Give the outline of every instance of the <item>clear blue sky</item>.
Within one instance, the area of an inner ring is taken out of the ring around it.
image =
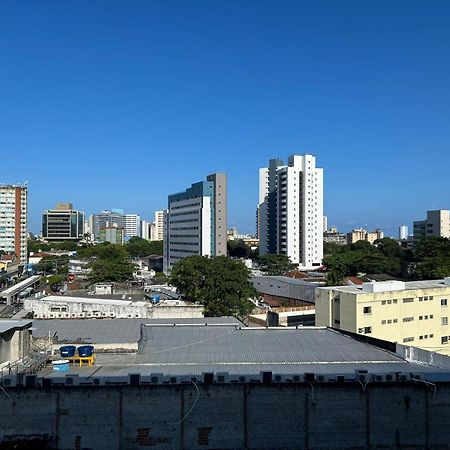
[[[450,151],[450,1],[347,1],[178,1],[122,0],[35,1],[1,0],[0,9],[0,182],[29,182],[30,230],[39,232],[41,211],[60,201],[71,201],[76,207],[89,213],[114,207],[141,214],[144,219],[167,204],[167,196],[216,171],[225,171],[229,178],[229,224],[245,232],[254,231],[258,168],[266,165],[269,158],[307,152],[315,154],[325,173],[325,210],[330,222],[345,230],[358,226],[381,227],[393,235],[398,225],[422,218],[428,208],[450,208]]]

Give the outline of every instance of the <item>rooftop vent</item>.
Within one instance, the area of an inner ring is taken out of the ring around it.
[[[394,280],[390,281],[372,282],[363,283],[362,288],[362,292],[372,293],[383,292],[396,291],[400,291],[405,290],[405,282]]]

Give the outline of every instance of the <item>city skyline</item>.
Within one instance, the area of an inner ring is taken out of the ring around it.
[[[70,201],[87,214],[118,206],[149,220],[154,210],[164,210],[168,193],[179,191],[206,173],[227,172],[229,189],[229,226],[236,226],[242,232],[255,232],[254,210],[258,197],[258,168],[279,154],[315,154],[327,174],[324,186],[324,212],[342,232],[357,227],[378,228],[395,237],[399,226],[421,219],[424,211],[450,208],[446,195],[450,185],[445,169],[450,161],[448,152],[449,88],[450,3],[437,1],[432,9],[421,2],[349,2],[339,6],[332,2],[296,3],[248,2],[244,4],[142,3],[99,2],[88,6],[28,2],[28,7],[7,1],[0,6],[3,39],[0,49],[5,63],[0,75],[0,93],[2,100],[0,146],[6,156],[0,164],[3,183],[29,182],[29,230],[39,232],[41,212],[60,201]]]

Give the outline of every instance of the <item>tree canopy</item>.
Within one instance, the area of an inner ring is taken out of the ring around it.
[[[408,280],[435,279],[450,276],[450,240],[445,238],[427,237],[417,242],[412,250],[402,248],[395,240],[388,238],[379,239],[372,245],[362,240],[347,246],[325,246],[325,254],[323,262],[327,270],[327,281],[329,285],[338,284],[347,276],[354,276],[359,273],[370,274],[387,274],[397,278]]]
[[[233,316],[243,319],[252,311],[253,305],[249,299],[258,295],[250,281],[250,272],[242,262],[230,259],[224,256],[210,258],[197,255],[193,255],[178,261],[173,268],[170,279],[170,283],[177,288],[181,295],[188,300],[201,302],[205,308],[205,316]]]
[[[128,253],[132,257],[142,257],[152,255],[163,255],[163,241],[150,241],[143,239],[139,237],[132,237],[124,247]]]
[[[259,266],[261,271],[266,275],[276,276],[277,275],[283,275],[288,272],[292,270],[296,269],[297,265],[292,264],[288,256],[283,254],[267,254],[259,257],[258,260]]]

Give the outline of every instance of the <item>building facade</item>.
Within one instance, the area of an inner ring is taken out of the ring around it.
[[[14,253],[18,260],[19,264],[25,264],[27,261],[27,217],[28,219],[27,200],[28,191],[27,186],[2,185],[0,187],[0,250],[9,253]]]
[[[169,273],[174,264],[181,259],[191,255],[218,256],[227,254],[227,185],[226,174],[216,173],[208,176],[206,181],[199,182],[192,185],[186,191],[168,196],[168,208],[164,216],[164,272]]]
[[[140,236],[141,227],[140,216],[136,214],[124,214],[123,209],[114,209],[110,210],[103,210],[101,213],[93,215],[93,223],[92,227],[94,238],[98,240],[100,235],[100,229],[106,227],[119,227],[124,229],[124,237],[128,238],[136,236]]]
[[[118,244],[122,245],[124,242],[124,230],[122,227],[112,226],[107,226],[105,227],[101,227],[99,233],[99,238],[100,242],[108,242],[112,244]]]
[[[268,167],[259,169],[259,186],[258,227],[260,243],[260,254],[286,254],[292,262],[305,269],[316,268],[322,264],[323,248],[323,169],[316,167],[316,158],[312,155],[290,155],[287,166],[279,159],[271,159]]]
[[[400,240],[404,240],[408,239],[409,236],[408,231],[408,227],[404,225],[403,225],[399,227],[399,238]]]
[[[419,239],[427,237],[439,237],[450,238],[450,210],[433,210],[431,211],[427,211],[427,219],[422,221],[414,221],[413,227],[414,239]]]
[[[377,229],[370,232],[364,229],[360,228],[359,229],[355,229],[348,233],[347,234],[347,244],[350,245],[359,241],[366,241],[372,244],[377,240],[384,238],[384,234],[381,230]]]
[[[165,211],[161,210],[159,211],[155,211],[154,220],[153,225],[151,229],[151,234],[150,239],[153,241],[159,241],[163,240],[164,236],[164,212]]]
[[[60,203],[52,210],[48,210],[44,211],[42,219],[42,237],[49,241],[57,241],[70,240],[77,241],[83,239],[84,233],[84,213],[73,209],[72,203]]]
[[[449,321],[450,313],[450,278],[443,280],[406,282],[396,281],[375,282],[365,283],[361,286],[349,286],[321,287],[316,290],[316,326],[328,326],[351,332],[406,345],[417,347],[431,351],[450,355],[450,325]]]

